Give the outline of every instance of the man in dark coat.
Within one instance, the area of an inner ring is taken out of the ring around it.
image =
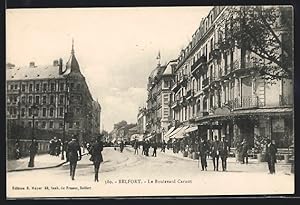
[[[138,154],[139,145],[137,139],[135,139],[134,143],[133,147],[134,145],[135,153],[133,154]]]
[[[201,140],[199,144],[199,156],[201,160],[201,163],[202,171],[205,171],[203,170],[207,171],[207,154],[209,151],[209,147],[207,141],[202,138],[201,139]]]
[[[90,151],[91,156],[90,160],[93,161],[95,174],[95,182],[99,182],[98,176],[100,165],[103,161],[103,157],[101,152],[103,151],[103,144],[101,140],[102,136],[102,135],[97,137],[95,143],[91,146]]]
[[[153,149],[153,153],[152,156],[156,157],[157,155],[157,146],[158,148],[156,141],[154,141],[152,145]]]
[[[215,135],[214,140],[212,143],[211,152],[211,156],[213,160],[214,171],[218,171],[219,160],[220,152],[220,140],[219,142],[217,135],[216,137]]]
[[[120,152],[122,153],[125,145],[124,144],[123,139],[120,144]]]
[[[246,164],[248,164],[248,154],[249,144],[247,140],[245,139],[247,138],[244,138],[241,144],[242,152],[242,164],[244,164],[246,160]]]
[[[31,143],[29,147],[30,161],[29,159],[28,167],[34,167],[34,160],[36,153],[37,155],[38,149],[38,143],[35,138],[33,138]]]
[[[81,156],[82,157],[80,146],[77,137],[73,136],[71,141],[68,143],[67,148],[67,154],[68,160],[70,164],[70,175],[72,179],[73,180],[74,180],[75,172],[77,164],[77,161],[81,160]]]
[[[275,166],[276,158],[277,148],[275,144],[276,143],[274,143],[269,139],[267,140],[266,151],[266,159],[268,163],[269,173],[271,174],[275,174]]]
[[[222,141],[220,143],[220,155],[222,163],[222,170],[225,171],[226,171],[227,167],[227,163],[228,151],[228,144],[224,135],[222,138]]]

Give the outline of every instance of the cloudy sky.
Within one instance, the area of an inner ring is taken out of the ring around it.
[[[70,55],[72,37],[75,42],[75,54],[95,100],[98,99],[102,107],[102,122],[101,128],[111,131],[114,123],[124,120],[130,123],[136,123],[137,112],[139,107],[145,105],[147,92],[146,88],[148,76],[158,63],[156,59],[159,49],[161,54],[161,62],[165,63],[178,57],[180,49],[184,48],[191,39],[192,35],[200,24],[200,20],[207,15],[211,7],[158,7],[154,8],[88,8],[82,9],[78,8],[68,9],[27,9],[7,10],[6,25],[7,61],[18,66],[28,65],[30,61],[34,61],[38,65],[51,64],[54,59],[63,58],[65,63]]]

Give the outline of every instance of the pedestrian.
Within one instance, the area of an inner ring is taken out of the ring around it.
[[[55,139],[53,137],[49,142],[49,154],[53,156],[54,154],[55,156],[54,152],[55,154],[55,145],[56,147],[55,143]]]
[[[16,139],[15,146],[15,157],[17,160],[21,158],[21,150],[20,146],[19,139]]]
[[[61,152],[61,149],[62,143],[60,139],[58,141],[57,139],[55,150],[56,156],[59,156]]]
[[[124,144],[123,139],[120,144],[120,152],[122,153],[124,148]]]
[[[137,139],[135,139],[134,144],[135,153],[133,154],[138,154],[139,145]]]
[[[63,157],[66,153],[67,156],[67,154],[66,150],[67,152],[68,140],[66,140],[63,142],[62,149],[62,153],[61,153]],[[66,155],[66,160],[67,162],[68,158]]]
[[[161,150],[161,152],[165,152],[166,144],[165,140],[163,140]]]
[[[149,152],[150,144],[149,140],[146,140],[145,151],[145,155],[148,156],[149,156]]]
[[[228,149],[228,144],[226,140],[225,136],[222,136],[222,139],[220,143],[220,155],[222,163],[222,170],[225,171],[227,170],[227,165]]]
[[[68,143],[67,148],[67,154],[68,160],[70,164],[70,175],[72,180],[74,180],[76,167],[77,165],[77,161],[81,160],[82,156],[80,146],[78,141],[77,136],[72,136],[72,140]]]
[[[204,170],[207,171],[207,154],[209,151],[209,147],[207,141],[205,139],[201,138],[199,145],[199,156],[201,160],[201,164],[202,170],[203,172]]]
[[[156,157],[157,155],[157,146],[158,148],[157,143],[155,140],[152,145],[153,151],[152,157]]]
[[[37,155],[38,149],[38,143],[35,138],[33,138],[29,147],[30,161],[29,159],[28,167],[34,167],[34,160],[36,153]]]
[[[275,166],[276,158],[277,148],[274,142],[269,139],[267,139],[266,152],[266,159],[268,163],[269,173],[270,174],[275,174]]]
[[[103,144],[101,140],[102,136],[103,135],[101,135],[97,137],[94,144],[91,146],[90,151],[91,156],[90,160],[93,161],[94,166],[95,176],[94,180],[95,182],[99,182],[98,174],[99,172],[100,165],[103,161],[103,157],[101,152],[103,151]]]
[[[245,164],[245,161],[247,165],[248,163],[248,156],[249,144],[247,140],[245,139],[247,138],[244,138],[241,144],[242,152],[242,164]]]
[[[211,156],[213,160],[214,171],[218,171],[219,160],[220,152],[220,140],[219,142],[217,135],[216,137],[215,135],[214,140],[212,143],[211,152]]]

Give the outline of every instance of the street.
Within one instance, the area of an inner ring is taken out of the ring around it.
[[[198,167],[198,160],[185,159],[175,155],[168,150],[168,153],[161,153],[159,148],[157,153],[157,157],[148,157],[141,155],[141,148],[138,155],[134,155],[134,150],[130,147],[126,147],[122,153],[110,147],[104,149],[103,153],[104,161],[100,169],[100,180],[98,183],[93,181],[94,177],[93,166],[89,159],[89,155],[83,156],[82,160],[78,162],[74,181],[72,181],[69,175],[69,163],[57,168],[7,173],[7,195],[9,198],[18,197],[66,197],[71,196],[81,197],[122,196],[185,195],[210,195],[255,194],[292,194],[294,191],[294,175],[290,173],[290,165],[278,165],[276,171],[276,175],[268,175],[267,163],[250,163],[246,165],[239,164],[229,159],[227,172],[216,172],[212,171],[212,160],[208,159],[208,171],[202,171]],[[153,150],[150,150],[150,156],[151,156]],[[221,168],[221,160],[219,165]]]

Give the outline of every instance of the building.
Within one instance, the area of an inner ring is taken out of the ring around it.
[[[148,87],[147,89],[148,93],[147,104],[146,121],[147,121],[146,125],[146,129],[149,134],[149,138],[151,137],[155,137],[157,141],[163,140],[163,134],[169,127],[171,121],[172,121],[170,104],[172,96],[171,86],[173,79],[173,70],[177,64],[177,60],[173,60],[166,65],[161,67],[160,62],[157,66],[151,73],[148,79]]]
[[[147,111],[145,107],[141,108],[139,108],[139,109],[137,117],[137,133],[142,134],[146,134],[146,113]]]
[[[101,108],[99,104],[94,102],[84,77],[80,70],[80,67],[76,58],[73,43],[72,46],[71,55],[65,66],[62,59],[54,60],[52,65],[48,65],[44,66],[35,64],[34,62],[30,62],[29,66],[25,67],[10,66],[7,70],[6,74],[7,110],[6,117],[9,122],[16,122],[21,127],[32,127],[33,115],[35,116],[35,129],[54,131],[59,134],[61,138],[68,137],[75,134],[79,136],[80,141],[88,140],[95,133],[99,133]],[[34,107],[37,112],[34,115]]]
[[[293,81],[289,79],[269,80],[265,79],[261,74],[255,71],[258,62],[253,60],[252,56],[258,56],[246,49],[234,46],[229,49],[223,49],[221,40],[227,32],[223,30],[225,13],[232,7],[215,6],[205,18],[200,22],[200,26],[193,35],[192,41],[180,53],[178,60],[178,64],[174,70],[175,79],[172,86],[173,98],[172,108],[173,118],[178,124],[177,129],[172,132],[174,138],[181,138],[185,137],[187,133],[196,138],[202,137],[211,140],[216,135],[219,139],[224,135],[229,142],[231,147],[236,147],[242,138],[247,138],[251,146],[254,147],[255,143],[259,137],[274,139],[278,147],[288,147],[294,136],[293,127]],[[275,29],[275,31],[280,33],[280,38],[283,38],[284,33],[284,29]],[[180,132],[179,129],[186,130],[185,132]],[[176,132],[181,133],[180,137]]]

